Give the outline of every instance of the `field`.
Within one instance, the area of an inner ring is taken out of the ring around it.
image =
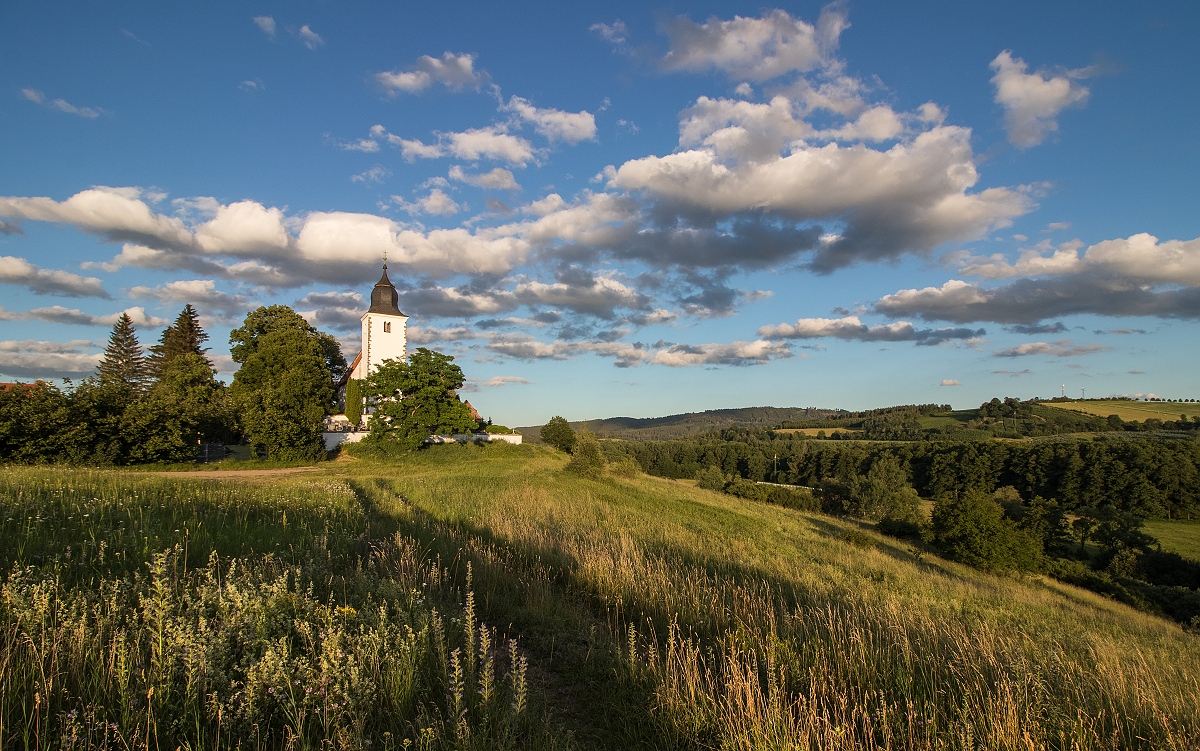
[[[317,472],[260,482],[41,469],[0,469],[0,539],[7,573],[0,610],[0,743],[1,747],[253,748],[518,748],[771,749],[1196,748],[1200,742],[1200,637],[1090,593],[1043,579],[995,577],[949,563],[849,522],[750,502],[657,478],[586,480],[561,472],[565,457],[541,446],[445,446],[391,461],[332,462]]]
[[[1124,421],[1143,421],[1149,418],[1155,418],[1163,420],[1178,420],[1181,414],[1185,414],[1194,419],[1200,415],[1200,402],[1147,402],[1122,400],[1104,400],[1059,402],[1041,401],[1041,405],[1080,412],[1087,414],[1103,417],[1116,414]]]
[[[1200,563],[1200,521],[1184,521],[1148,520],[1144,526],[1146,532],[1157,539],[1161,543],[1163,550],[1177,553]]]

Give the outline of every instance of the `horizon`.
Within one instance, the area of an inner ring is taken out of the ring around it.
[[[524,12],[472,3],[415,8],[266,3],[249,12],[241,6],[7,7],[0,25],[0,132],[12,147],[0,158],[0,381],[77,379],[93,372],[117,315],[129,311],[147,348],[187,302],[201,312],[215,366],[229,380],[228,334],[254,306],[285,303],[340,340],[347,361],[357,352],[360,315],[385,257],[409,323],[410,343],[451,354],[469,379],[463,395],[500,425],[533,425],[587,411],[644,419],[763,403],[812,404],[853,411],[927,402],[971,409],[993,397],[1058,396],[1196,398],[1195,322],[1200,316],[1200,228],[1194,205],[1200,153],[1193,130],[1200,105],[1179,93],[1200,88],[1191,41],[1200,30],[1200,5],[1165,1],[1111,12],[1083,2],[969,8],[943,1],[906,7],[854,1],[827,3],[608,4],[578,9],[529,3]]]

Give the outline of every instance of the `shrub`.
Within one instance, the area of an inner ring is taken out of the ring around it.
[[[590,479],[599,479],[603,472],[605,464],[598,441],[590,431],[580,430],[574,436],[575,440],[572,458],[565,467],[566,470]]]
[[[727,478],[717,466],[707,466],[697,472],[695,478],[697,482],[697,486],[703,489],[719,492],[723,491],[727,482]]]
[[[615,476],[626,478],[632,478],[642,474],[642,469],[636,460],[627,456],[608,465],[607,469],[609,473]]]

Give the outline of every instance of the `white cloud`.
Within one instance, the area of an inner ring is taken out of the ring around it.
[[[411,93],[420,93],[436,82],[449,89],[457,91],[465,88],[478,89],[483,79],[481,74],[474,69],[474,55],[466,53],[457,54],[446,51],[440,59],[427,55],[420,57],[408,70],[378,73],[375,78],[390,95],[398,92]]]
[[[341,149],[348,151],[357,151],[367,153],[374,153],[379,151],[379,143],[372,139],[360,139],[354,142],[342,144]]]
[[[515,191],[521,190],[521,186],[517,183],[512,172],[503,168],[497,167],[488,172],[480,174],[467,174],[459,165],[455,165],[450,168],[448,175],[449,179],[486,189]]]
[[[1064,339],[1053,342],[1031,342],[993,352],[994,356],[1011,358],[1027,356],[1042,355],[1061,357],[1075,357],[1113,349],[1105,345],[1094,344],[1076,345],[1071,339]]]
[[[1048,135],[1058,130],[1057,116],[1066,108],[1086,102],[1090,90],[1074,81],[1090,74],[1088,69],[1068,71],[1055,75],[1042,71],[1028,74],[1025,60],[1013,57],[1011,51],[1005,49],[989,64],[995,74],[991,80],[996,89],[995,101],[1004,108],[1008,140],[1019,148],[1025,149],[1042,143]]]
[[[154,213],[142,198],[145,193],[141,188],[112,188],[99,186],[78,193],[59,203],[46,197],[0,197],[0,216],[22,219],[71,224],[84,231],[102,236],[111,241],[131,241],[151,245],[172,247],[190,244],[191,235],[181,220]]]
[[[286,228],[284,215],[281,209],[264,207],[256,201],[245,200],[226,205],[220,205],[212,219],[195,229],[195,242],[205,253],[237,255],[275,255],[287,249],[290,243],[290,236]]]
[[[671,367],[679,367],[713,365],[732,365],[739,366],[764,364],[774,359],[785,359],[794,356],[785,342],[757,340],[750,342],[740,341],[727,344],[712,344],[690,345],[676,344],[657,350],[648,361],[654,364],[665,365]]]
[[[731,21],[712,18],[702,25],[681,17],[668,22],[666,29],[669,39],[670,50],[663,59],[663,65],[670,70],[704,71],[714,69],[725,72],[730,78],[763,81],[793,72],[807,72],[829,63],[841,33],[848,25],[843,4],[833,3],[824,9],[816,25],[794,18],[782,10],[774,10],[759,18],[734,17]]]
[[[841,318],[801,318],[794,323],[760,327],[757,334],[765,339],[805,339],[830,337],[846,340],[855,340],[872,342],[883,341],[913,341],[918,344],[932,345],[954,340],[967,340],[984,335],[984,331],[964,328],[916,329],[911,322],[901,321],[874,326],[867,326],[856,316],[848,316]]]
[[[974,257],[965,259],[961,270],[963,274],[995,279],[1049,275],[1089,274],[1119,280],[1131,284],[1155,284],[1200,287],[1200,238],[1185,241],[1175,240],[1162,241],[1149,233],[1139,233],[1129,237],[1103,241],[1089,247],[1080,255],[1081,242],[1074,240],[1054,246],[1047,241],[1040,243],[1034,248],[1022,251],[1016,262],[1009,262],[1005,256],[998,254],[986,258]]]
[[[445,146],[446,152],[460,159],[471,161],[482,159],[493,159],[503,161],[522,167],[534,159],[534,149],[528,140],[506,133],[493,126],[457,132],[442,133],[438,134]]]
[[[165,325],[167,320],[147,314],[143,307],[130,307],[123,311],[101,316],[85,313],[79,310],[56,305],[22,312],[12,311],[0,308],[0,320],[40,320],[52,323],[80,325],[113,325],[122,314],[128,314],[136,327],[155,327]]]
[[[615,45],[623,45],[628,37],[628,30],[626,24],[622,21],[618,19],[611,24],[599,23],[592,24],[589,28],[589,31],[596,33],[603,39],[608,42]]]
[[[538,108],[524,98],[513,96],[505,108],[515,113],[522,119],[532,124],[537,132],[552,141],[562,141],[572,144],[587,140],[594,140],[596,136],[596,127],[594,116],[585,110],[575,113],[549,108]]]
[[[517,376],[494,376],[478,383],[481,387],[493,388],[511,384],[528,384],[531,382],[525,378]]]
[[[953,379],[943,379],[939,385],[943,387],[947,387],[960,386],[961,382],[957,380]]]
[[[276,23],[273,17],[269,16],[256,16],[251,19],[258,28],[262,31],[269,37],[273,39],[276,34]]]
[[[215,280],[180,280],[155,287],[135,286],[129,290],[130,296],[137,298],[151,298],[161,302],[178,303],[190,303],[202,311],[212,311],[228,317],[244,315],[249,305],[248,299],[239,295],[232,295],[216,289]]]
[[[440,189],[434,187],[427,196],[420,198],[413,202],[408,202],[400,196],[392,196],[392,201],[400,208],[413,215],[423,213],[432,215],[449,216],[459,212],[461,207],[447,194]]]
[[[29,88],[23,88],[20,93],[28,100],[48,108],[90,119],[98,118],[105,111],[101,108],[89,107],[78,107],[61,98],[51,100],[47,98],[43,92]]]
[[[967,129],[941,125],[883,151],[858,146],[844,147],[831,143],[817,147],[798,142],[789,155],[726,165],[712,149],[692,149],[663,157],[651,156],[629,161],[610,174],[610,187],[642,192],[681,211],[707,211],[721,216],[746,212],[767,212],[796,221],[839,219],[847,224],[834,241],[820,245],[811,265],[824,273],[860,261],[888,260],[907,252],[923,253],[945,243],[976,238],[1030,210],[1032,202],[1026,195],[1006,188],[991,188],[975,193],[968,192],[978,179]]]
[[[526,305],[546,305],[566,309],[604,319],[615,318],[615,309],[620,308],[649,310],[650,300],[645,295],[615,279],[612,275],[597,276],[585,275],[589,278],[548,284],[534,281],[518,283],[513,291],[517,300]]]
[[[390,170],[379,165],[376,165],[371,168],[361,173],[353,175],[350,178],[352,182],[360,182],[364,183],[368,182],[379,183],[392,174]]]
[[[64,271],[42,269],[22,258],[10,256],[0,256],[0,283],[24,285],[37,294],[49,294],[73,297],[92,297],[109,298],[108,294],[103,288],[101,281],[97,278],[85,277]]]
[[[324,45],[325,43],[324,39],[307,25],[302,25],[297,33],[302,43],[310,50],[314,50]]]
[[[0,373],[10,377],[52,380],[56,378],[85,376],[93,374],[102,357],[99,353],[92,354],[79,351],[95,347],[88,341],[54,342],[26,340],[22,341],[0,341]]]

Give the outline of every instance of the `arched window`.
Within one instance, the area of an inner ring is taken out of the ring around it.
[[[391,331],[391,322],[384,322],[383,327],[384,332],[386,333],[390,333]]]

